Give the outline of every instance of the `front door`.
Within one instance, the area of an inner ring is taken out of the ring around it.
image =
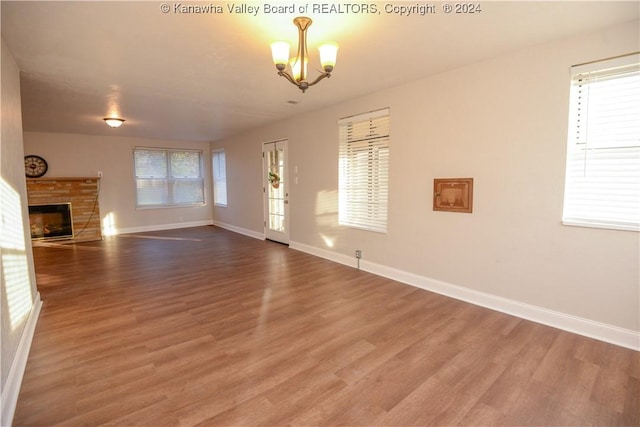
[[[289,225],[288,221],[289,199],[289,183],[287,165],[287,140],[271,142],[263,143],[263,183],[265,214],[265,238],[285,244],[289,244]]]

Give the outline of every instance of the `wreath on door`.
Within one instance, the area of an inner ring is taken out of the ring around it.
[[[268,180],[272,186],[272,187],[276,189],[279,188],[280,182],[280,178],[277,174],[273,172],[269,172],[268,175]]]

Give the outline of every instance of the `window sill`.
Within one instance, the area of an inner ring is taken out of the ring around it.
[[[162,209],[183,208],[187,208],[202,207],[206,206],[206,203],[198,203],[196,204],[191,204],[163,205],[150,205],[136,206],[136,210],[145,210]]]
[[[640,232],[640,226],[631,224],[619,224],[611,223],[595,222],[575,220],[563,220],[561,224],[568,226],[572,226],[590,228],[608,229],[612,230],[627,231],[631,231]]]

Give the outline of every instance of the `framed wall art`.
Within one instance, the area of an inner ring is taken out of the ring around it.
[[[433,206],[433,211],[443,211],[467,213],[472,213],[473,201],[473,178],[447,178],[445,179],[434,179]]]

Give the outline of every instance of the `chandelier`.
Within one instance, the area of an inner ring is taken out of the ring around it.
[[[310,82],[307,79],[307,67],[309,60],[309,56],[307,50],[307,42],[306,33],[309,27],[313,23],[311,19],[307,17],[297,17],[292,21],[298,28],[298,48],[296,57],[289,60],[289,43],[280,41],[271,44],[273,61],[278,71],[278,75],[285,77],[288,81],[295,85],[304,93],[309,87],[314,85],[323,79],[330,76],[334,68],[336,61],[338,46],[336,43],[329,42],[324,44],[319,47],[320,61],[323,71],[318,70],[321,74],[314,80]],[[290,71],[285,71],[288,63]]]

